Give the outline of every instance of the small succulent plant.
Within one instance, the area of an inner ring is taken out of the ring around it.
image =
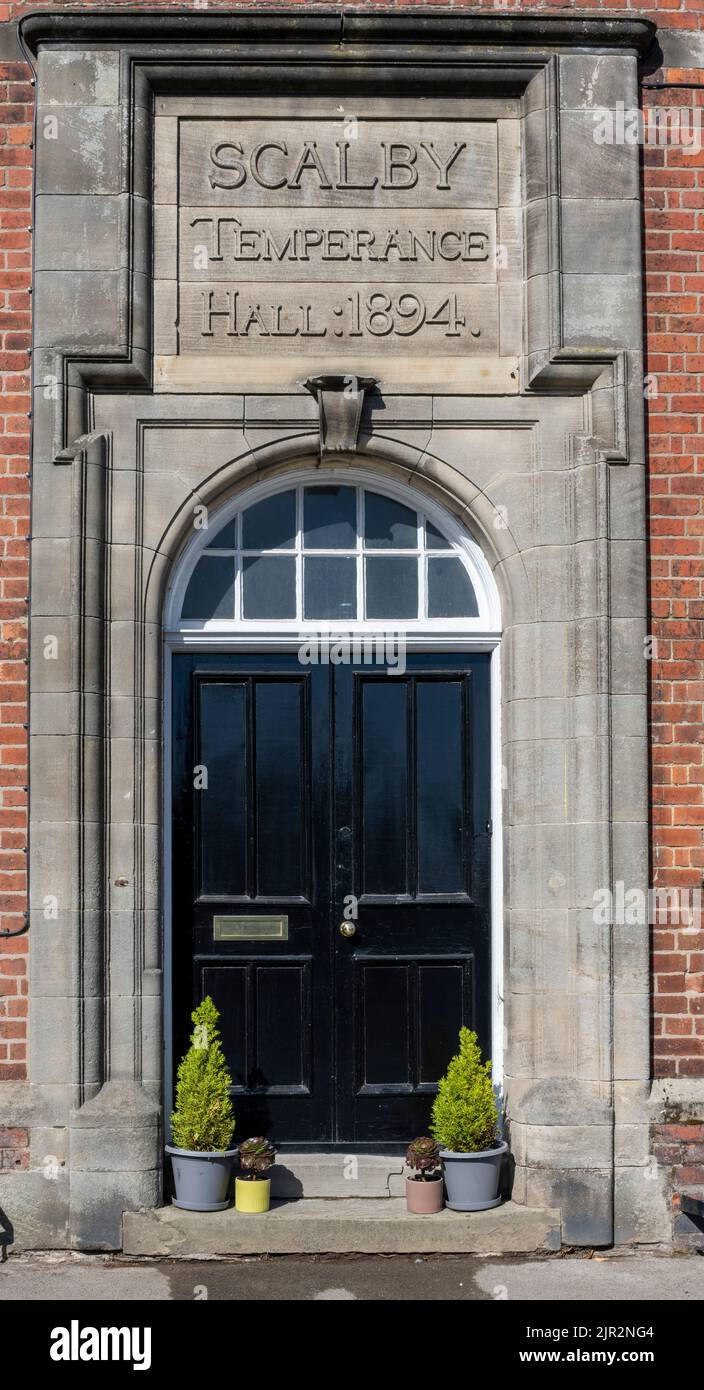
[[[239,1152],[241,1169],[244,1170],[243,1176],[256,1179],[265,1173],[275,1162],[276,1151],[273,1145],[264,1137],[254,1137],[243,1142],[239,1147]]]
[[[417,1171],[413,1174],[415,1180],[429,1180],[436,1176],[440,1167],[440,1151],[438,1143],[432,1138],[428,1136],[421,1136],[412,1141],[407,1150],[406,1157],[407,1166]]]

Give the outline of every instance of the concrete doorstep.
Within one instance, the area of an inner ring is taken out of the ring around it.
[[[404,1158],[400,1155],[377,1154],[371,1155],[356,1155],[290,1152],[279,1154],[275,1164],[270,1171],[272,1200],[289,1201],[300,1198],[325,1198],[344,1199],[405,1197]]]
[[[409,1253],[505,1254],[559,1250],[561,1244],[559,1211],[527,1208],[511,1202],[485,1212],[459,1213],[446,1209],[437,1214],[420,1216],[407,1213],[405,1197],[277,1200],[267,1214],[246,1215],[231,1208],[221,1213],[193,1213],[169,1206],[160,1209],[125,1213],[123,1221],[123,1250],[126,1255],[184,1257],[265,1254],[364,1253],[370,1254]]]
[[[357,1155],[310,1153],[281,1153],[271,1171],[271,1211],[255,1216],[231,1209],[216,1213],[191,1213],[172,1206],[125,1213],[123,1220],[123,1250],[126,1255],[187,1257],[262,1254],[349,1254],[438,1253],[479,1254],[532,1253],[560,1249],[560,1217],[558,1211],[530,1209],[511,1202],[485,1212],[459,1213],[445,1209],[440,1214],[420,1216],[407,1213],[403,1157],[399,1155]]]

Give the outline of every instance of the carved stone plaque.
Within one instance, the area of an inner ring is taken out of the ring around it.
[[[189,113],[162,122],[156,162],[175,160],[176,174],[156,218],[157,381],[164,386],[222,389],[236,365],[238,383],[250,388],[292,385],[303,373],[326,371],[372,373],[390,386],[406,385],[414,389],[516,391],[522,291],[517,122],[440,109],[404,120],[376,113],[277,114],[274,102],[270,118],[245,113],[212,120]]]

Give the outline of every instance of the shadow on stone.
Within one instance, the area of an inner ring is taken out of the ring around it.
[[[499,1188],[500,1195],[506,1200],[510,1200],[514,1183],[516,1165],[515,1160],[510,1150],[506,1154],[502,1167]]]
[[[15,1238],[13,1225],[3,1208],[0,1208],[0,1263],[7,1262],[7,1247],[13,1244]]]
[[[303,1184],[293,1171],[283,1163],[278,1162],[270,1169],[271,1185],[271,1198],[278,1203],[296,1201],[302,1198],[304,1194]]]

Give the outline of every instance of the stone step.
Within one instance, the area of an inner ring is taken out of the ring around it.
[[[400,1197],[405,1195],[403,1170],[404,1160],[402,1155],[352,1155],[340,1153],[292,1153],[278,1154],[276,1165],[271,1170],[272,1198],[286,1200],[302,1198],[376,1198]]]
[[[274,1203],[270,1212],[259,1215],[241,1214],[232,1208],[220,1213],[193,1213],[169,1206],[160,1209],[125,1213],[123,1220],[123,1252],[128,1255],[178,1258],[262,1254],[379,1253],[469,1253],[486,1254],[521,1253],[556,1250],[560,1248],[560,1220],[558,1211],[523,1207],[511,1202],[485,1212],[459,1213],[446,1209],[436,1215],[416,1216],[407,1212],[404,1198],[340,1198],[336,1200],[309,1198],[302,1200]]]

